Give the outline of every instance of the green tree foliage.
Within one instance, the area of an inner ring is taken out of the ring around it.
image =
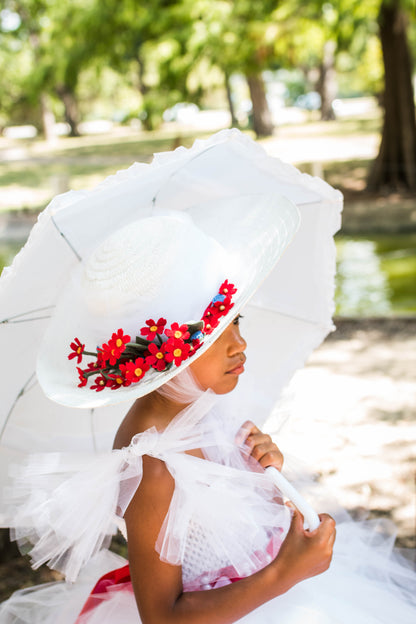
[[[254,3],[250,0],[154,0],[151,4],[135,0],[3,0],[0,24],[0,101],[3,125],[9,118],[17,121],[30,117],[47,122],[51,108],[57,113],[62,110],[73,134],[77,134],[81,108],[108,88],[99,89],[111,69],[121,83],[137,91],[137,97],[129,107],[133,113],[139,113],[146,128],[151,129],[157,126],[165,109],[180,101],[202,102],[206,94],[221,89],[227,96],[232,117],[236,121],[230,79],[236,73],[246,77],[253,105],[253,125],[258,135],[270,133],[273,128],[261,74],[267,69],[294,68],[303,72],[305,83],[321,92],[323,119],[332,116],[331,101],[337,90],[353,92],[364,89],[376,92],[381,90],[381,47],[378,37],[377,17],[381,7],[397,6],[403,16],[410,16],[404,0],[315,0],[305,3],[300,0],[260,0]],[[386,80],[386,94],[394,90]],[[18,17],[11,28],[10,16]],[[337,73],[343,73],[337,88]]]
[[[4,104],[12,117],[14,108],[31,108],[36,119],[45,121],[45,108],[49,107],[50,98],[58,97],[61,101],[65,112],[65,118],[71,129],[71,134],[78,134],[79,113],[77,95],[77,89],[81,72],[93,62],[103,45],[103,39],[97,29],[95,0],[74,0],[70,2],[54,0],[4,0],[3,14],[17,16],[17,27],[12,30],[3,29],[1,36],[7,50],[14,51],[14,64],[18,69],[13,86],[8,78],[3,76],[2,82],[6,81],[6,94]],[[7,53],[1,56],[3,64],[7,64]]]
[[[356,80],[357,87],[367,90],[379,88],[380,66],[377,62],[378,44],[376,37],[376,17],[379,0],[370,0],[364,3],[360,0],[316,0],[306,3],[299,1],[291,2],[287,1],[280,3],[274,15],[278,29],[275,47],[276,66],[301,69],[305,77],[305,82],[310,89],[317,90],[321,96],[321,113],[324,120],[333,118],[332,101],[337,95],[339,87],[337,77],[339,72],[354,77],[360,70],[370,41],[375,57],[372,53],[370,63],[373,71],[370,79],[362,73],[360,81]],[[349,79],[345,77],[344,84]]]
[[[229,94],[229,78],[233,73],[238,72],[246,76],[253,107],[252,116],[254,129],[258,136],[272,134],[273,126],[266,98],[261,72],[273,62],[275,29],[273,22],[273,16],[277,3],[269,0],[253,3],[248,0],[225,0],[219,1],[199,0],[193,5],[197,18],[195,31],[198,36],[194,38],[195,42],[194,49],[196,59],[208,59],[210,63],[220,67],[227,92],[232,116],[235,117],[232,105],[232,99]]]
[[[157,124],[162,108],[158,105],[164,100],[163,93],[164,88],[160,80],[158,63],[153,60],[158,57],[154,50],[167,40],[172,18],[172,7],[178,3],[167,0],[157,0],[148,4],[142,3],[135,0],[106,0],[102,2],[94,0],[95,27],[100,34],[101,45],[97,46],[96,53],[102,63],[106,63],[119,73],[125,76],[127,81],[140,92],[142,99],[142,117],[146,128],[151,129]]]
[[[151,128],[164,108],[182,100],[199,102],[207,90],[217,87],[228,87],[227,78],[237,71],[260,83],[261,71],[267,67],[272,49],[272,42],[267,40],[269,18],[275,7],[275,2],[269,0],[253,4],[247,0],[158,0],[150,5],[144,5],[132,0],[106,0],[105,7],[112,25],[110,61],[119,71],[134,64],[137,68],[138,87],[143,97],[144,122]]]

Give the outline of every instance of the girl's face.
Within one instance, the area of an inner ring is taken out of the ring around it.
[[[192,372],[203,389],[205,390],[209,388],[217,394],[224,394],[233,390],[237,386],[239,376],[244,370],[244,365],[246,358],[244,351],[247,344],[240,334],[239,323],[239,315],[234,320],[223,332],[213,345],[194,362],[190,366]]]

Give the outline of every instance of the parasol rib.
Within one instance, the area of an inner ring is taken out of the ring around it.
[[[54,216],[51,216],[51,220],[60,235],[64,240],[67,244],[71,250],[80,262],[83,260],[71,243],[66,237],[64,233],[60,230],[53,217]]]
[[[14,401],[7,415],[4,423],[2,428],[0,432],[0,443],[4,433],[9,420],[18,401],[25,393],[28,389],[31,383],[34,379],[37,373],[33,372],[22,388],[21,388]],[[35,383],[34,385],[31,387],[34,387]]]
[[[157,197],[160,192],[172,179],[178,172],[190,163],[197,159],[201,156],[218,146],[214,144],[206,148],[186,161],[186,162],[182,164],[174,171],[169,175],[167,179],[159,188],[155,194],[152,199],[152,204],[154,208],[156,204]]]
[[[20,318],[34,313],[41,312],[47,310],[51,310],[56,306],[52,305],[50,306],[46,306],[39,308],[34,309],[19,313],[4,319],[0,320],[0,324],[25,322],[36,320],[41,320],[45,319],[50,318],[50,315],[36,317],[24,318]]]

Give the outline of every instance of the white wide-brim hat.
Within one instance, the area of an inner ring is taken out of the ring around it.
[[[121,228],[97,244],[82,264],[77,268],[59,300],[40,347],[36,371],[40,385],[49,398],[65,406],[91,408],[131,400],[151,392],[172,378],[207,350],[252,296],[276,264],[299,228],[300,216],[296,205],[282,196],[270,193],[229,197],[208,201],[188,208],[187,213],[166,209],[161,213],[155,208],[152,215],[141,218]],[[141,380],[126,387],[106,388],[97,393],[88,386],[78,387],[79,380],[75,360],[68,360],[69,347],[76,337],[90,352],[109,340],[112,334],[121,329],[134,340],[148,319],[167,318],[167,327],[175,322],[180,324],[198,322],[226,279],[238,290],[232,297],[233,307],[221,318],[217,327],[204,337],[202,346],[189,358],[163,371],[149,370]]]

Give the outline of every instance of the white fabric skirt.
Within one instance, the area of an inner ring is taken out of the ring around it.
[[[414,624],[416,620],[416,576],[410,565],[391,556],[391,537],[372,524],[371,527],[353,522],[339,523],[333,560],[328,571],[295,586],[285,594],[270,601],[238,621],[247,624]],[[96,606],[80,616],[86,601],[99,578],[108,572],[126,565],[126,561],[122,557],[103,549],[85,567],[75,583],[57,582],[18,591],[0,607],[0,624],[141,624],[133,592],[130,584],[115,585],[103,594],[96,595]]]

